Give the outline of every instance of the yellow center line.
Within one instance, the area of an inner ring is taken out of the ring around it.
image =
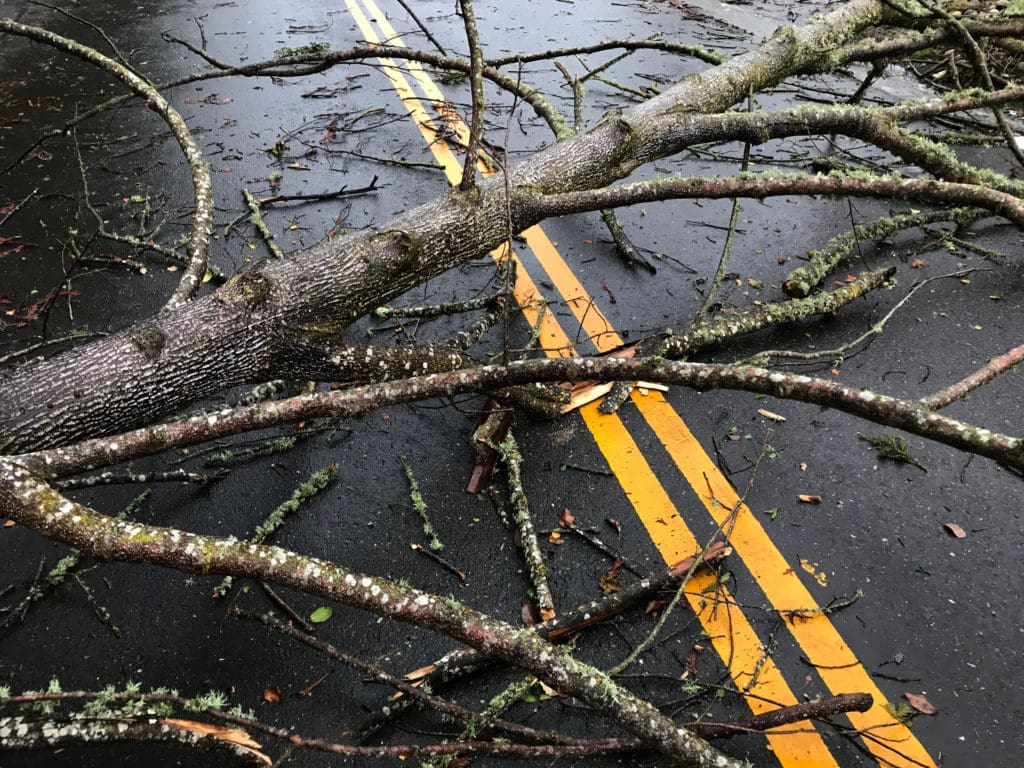
[[[658,393],[643,397],[634,394],[634,402],[671,457],[718,524],[723,525],[730,510],[739,508],[730,542],[774,606],[782,610],[797,608],[816,610],[818,606],[761,526],[696,440],[677,413]],[[873,694],[876,705],[867,713],[850,713],[854,727],[871,730],[876,738],[865,740],[867,748],[886,764],[909,768],[935,765],[926,751],[906,727],[895,722],[885,708],[885,698],[824,614],[788,621],[787,626],[833,692],[865,691]],[[662,555],[671,564],[699,546],[618,415],[601,415],[593,404],[581,410],[584,421]],[[526,241],[596,347],[604,352],[623,343],[539,225],[523,232]],[[700,590],[712,584],[709,576],[691,584],[689,599],[738,685],[745,674],[748,680],[761,653],[759,639],[741,611],[708,610],[699,596]],[[460,162],[445,144],[409,84],[391,59],[379,60],[452,184],[461,178]],[[515,295],[531,325],[541,321],[541,339],[549,357],[574,354],[570,340],[550,313],[538,314],[539,293],[520,263]],[[836,765],[817,732],[807,731],[798,734],[768,736],[773,749],[784,766]],[[465,142],[468,129],[452,110],[435,84],[417,62],[406,62],[408,70],[460,141]],[[772,661],[767,658],[758,674],[757,694],[783,704],[797,701]],[[362,0],[392,45],[404,45],[373,0]],[[376,32],[353,0],[346,3],[368,41],[379,42]],[[751,698],[750,705],[755,712],[771,709],[772,705]],[[514,255],[504,246],[494,252],[495,259]],[[750,671],[739,668],[744,660],[752,665]],[[481,172],[492,172],[481,163]]]
[[[692,577],[685,596],[736,684],[741,688],[758,679],[752,690],[759,698],[747,699],[752,712],[760,713],[799,703],[772,658],[764,655],[760,639],[743,612],[735,608],[727,589],[717,584],[713,575],[704,573]],[[701,548],[618,415],[601,416],[595,403],[579,410],[595,441],[666,562],[675,563]],[[765,736],[783,768],[839,768],[813,724],[768,730]],[[570,339],[546,307],[524,266],[517,260],[515,296],[528,323],[539,328],[542,345],[549,357],[576,355]],[[452,184],[459,182],[462,170],[456,155],[438,137],[434,125],[393,60],[381,58],[380,63]],[[348,7],[368,42],[379,42],[376,33],[354,0],[347,0]],[[495,259],[516,258],[507,243],[491,253]],[[391,44],[400,44],[392,31],[386,31]],[[378,10],[371,10],[379,24],[384,17]],[[536,226],[530,237],[544,235]]]

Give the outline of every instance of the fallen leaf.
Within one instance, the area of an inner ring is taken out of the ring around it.
[[[567,506],[562,508],[559,523],[561,527],[571,527],[576,519]]]
[[[16,525],[15,521],[10,519],[8,519],[4,522],[3,526],[6,527],[11,527],[15,525]]]
[[[811,504],[820,504],[822,501],[822,497],[818,495],[799,494],[798,498],[800,502]]]
[[[559,531],[551,531],[548,538],[548,543],[555,545],[561,545],[565,543],[564,539]]]
[[[333,613],[333,609],[328,606],[321,606],[314,610],[310,616],[310,621],[314,623],[323,623],[330,619]]]
[[[691,651],[687,656],[684,663],[684,671],[680,677],[680,679],[684,680],[692,676],[696,676],[698,673],[697,660],[697,654],[695,651]]]
[[[617,520],[613,518],[606,518],[606,523],[616,530],[618,536],[621,538],[622,532],[622,528],[621,523]]]
[[[929,261],[922,259],[914,259],[911,264],[911,268],[919,268],[929,266]]]
[[[525,626],[531,627],[541,622],[541,618],[539,612],[535,604],[531,600],[523,603],[521,610],[521,618]]]
[[[951,522],[948,522],[943,525],[955,538],[967,538],[967,533],[960,525]]]
[[[271,688],[269,687],[264,689],[263,696],[264,701],[270,703],[276,703],[280,701],[280,691],[277,687]]]
[[[786,418],[780,415],[764,409],[758,409],[757,412],[761,415],[773,421],[778,422],[785,422]]]
[[[256,757],[259,761],[268,765],[274,764],[271,758],[259,751],[261,745],[250,737],[244,730],[224,727],[196,721],[165,718],[160,720],[161,724],[217,739],[237,746]]]
[[[919,713],[927,715],[933,715],[939,710],[922,694],[917,694],[906,692],[902,695],[912,707]]]
[[[599,585],[604,594],[611,594],[617,592],[622,588],[617,580],[615,571],[612,570],[599,577]]]

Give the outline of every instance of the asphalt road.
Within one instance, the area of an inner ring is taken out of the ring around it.
[[[623,680],[675,712],[722,719],[831,693],[870,691],[877,706],[846,721],[731,741],[727,750],[760,766],[1013,765],[1024,721],[1019,695],[1022,639],[1020,479],[988,462],[912,437],[908,448],[923,468],[880,459],[858,435],[882,430],[836,412],[737,393],[673,391],[635,395],[615,416],[601,416],[593,405],[554,423],[519,419],[515,433],[525,457],[524,481],[538,528],[556,529],[564,506],[640,573],[655,573],[710,538],[742,495],[731,538],[735,551],[720,576],[698,579],[657,645]],[[474,460],[467,439],[481,399],[393,408],[318,433],[289,452],[252,460],[213,485],[155,487],[139,516],[148,522],[244,537],[312,472],[335,460],[340,468],[328,490],[288,521],[275,542],[369,572],[396,577],[516,622],[530,587],[516,546],[489,499],[464,493]],[[383,704],[388,692],[263,629],[224,616],[227,603],[263,608],[267,601],[255,584],[214,601],[217,580],[119,564],[91,564],[0,636],[0,683],[18,692],[59,679],[65,690],[135,682],[195,693],[217,688],[273,724],[332,739]],[[263,255],[263,242],[241,221],[225,236],[226,224],[245,215],[239,189],[308,193],[379,182],[376,194],[275,209],[266,217],[285,251],[315,242],[331,228],[360,228],[444,192],[448,182],[437,165],[462,161],[427,126],[440,93],[465,117],[464,92],[425,71],[400,73],[415,101],[398,99],[402,81],[373,66],[353,66],[297,82],[230,79],[181,88],[173,94],[216,170],[219,218],[214,263],[228,273]],[[1019,343],[1024,282],[1017,267],[1020,234],[993,220],[976,228],[975,244],[1008,254],[1000,261],[906,237],[864,248],[848,268],[898,266],[894,286],[823,320],[779,328],[707,357],[727,361],[767,347],[826,348],[847,342],[875,323],[921,279],[976,270],[927,284],[893,317],[883,335],[848,359],[800,369],[902,397],[927,395]],[[699,305],[722,248],[729,202],[681,201],[628,210],[622,218],[637,244],[658,257],[656,276],[618,262],[596,215],[552,220],[516,244],[524,302],[533,285],[553,307],[540,341],[588,353],[685,323]],[[374,37],[427,45],[398,3],[360,1],[333,6],[298,1],[286,9],[206,2],[165,4],[158,10],[121,3],[79,3],[74,12],[105,28],[134,63],[158,80],[195,69],[196,57],[159,39],[161,29],[195,41],[199,15],[211,50],[232,62],[267,58],[278,48],[325,40],[340,48]],[[662,34],[731,52],[787,21],[790,4],[735,6],[548,2],[477,8],[488,55],[608,38]],[[0,294],[21,314],[63,282],[70,228],[88,229],[73,144],[53,142],[0,182],[0,205],[40,190],[0,231],[31,245],[0,258]],[[147,199],[168,238],[183,231],[187,180],[173,144],[149,138],[161,127],[145,110],[124,110],[78,129],[95,208],[122,226],[135,227]],[[778,199],[744,202],[721,302],[726,308],[780,297],[779,282],[801,254],[889,208],[863,201]],[[59,122],[112,86],[58,54],[7,40],[0,51],[6,119],[0,123],[0,164],[7,166],[42,126]],[[114,329],[148,314],[175,281],[156,261],[145,275],[113,267],[73,276],[74,295],[59,296],[45,331]],[[316,634],[402,672],[419,668],[450,647],[443,639],[337,607]],[[542,543],[559,610],[592,598],[614,559],[564,531],[562,543]],[[41,566],[49,569],[65,552],[16,526],[0,529],[2,604],[17,605]],[[948,413],[1013,435],[1022,421],[1018,371],[949,407]],[[580,637],[577,653],[598,664],[613,665],[644,637],[654,622],[637,610]],[[516,157],[550,141],[542,125],[520,106],[508,120],[510,99],[493,94],[490,139]],[[432,282],[399,303],[433,303],[483,294],[494,274],[483,259]],[[703,65],[651,53],[620,61],[604,74],[618,84],[658,85]],[[589,712],[536,690],[514,711],[531,724],[594,733]],[[466,582],[409,547],[425,543],[398,457],[412,467],[449,560]],[[387,321],[365,322],[353,333],[387,341],[445,337],[461,322]],[[733,145],[654,164],[656,173],[735,173],[741,148]],[[464,38],[449,4],[423,2],[414,9],[445,49],[462,51]],[[841,73],[801,91],[786,84],[760,103],[770,106],[856,90],[856,73]],[[0,12],[90,40],[96,35],[44,7],[0,2]],[[755,163],[803,163],[809,152],[829,153],[824,139],[758,147]],[[895,727],[885,704],[901,705],[905,691],[926,696],[938,712]],[[624,98],[613,84],[589,81],[585,114],[591,122]],[[530,64],[522,77],[547,88],[571,112],[562,77],[547,64]],[[388,737],[396,743],[452,727],[423,716],[400,720]],[[38,322],[8,323],[0,331],[3,350],[30,343],[44,330]],[[105,512],[123,509],[139,488],[76,493]],[[460,695],[477,706],[511,678],[494,674]],[[879,84],[879,95],[906,97],[918,91],[910,77],[896,75]],[[134,750],[130,759],[167,764],[194,759],[185,753]],[[54,764],[101,764],[109,752],[56,755]],[[0,754],[0,767],[40,764],[37,757]],[[321,601],[286,594],[299,612],[308,615]],[[752,682],[749,704],[719,690]],[[853,605],[825,616],[816,610],[856,595]],[[365,156],[396,157],[423,165],[380,165]],[[511,330],[514,344],[530,335],[525,321]],[[1008,159],[992,152],[985,162],[1008,171]],[[841,729],[868,729],[868,738],[847,739]],[[945,524],[961,525],[967,537],[954,539]],[[92,255],[126,252],[94,244]],[[181,457],[161,457],[153,466],[173,466]],[[326,764],[308,753],[297,764]]]

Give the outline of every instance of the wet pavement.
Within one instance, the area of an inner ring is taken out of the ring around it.
[[[637,397],[612,418],[589,411],[551,423],[520,419],[515,432],[526,457],[524,481],[539,528],[556,529],[563,507],[645,574],[710,539],[731,498],[717,472],[745,497],[724,586],[732,600],[701,616],[682,606],[653,650],[623,681],[685,719],[691,711],[719,721],[751,710],[718,687],[759,675],[753,693],[782,702],[873,687],[880,704],[853,727],[876,727],[886,720],[882,698],[899,707],[904,692],[923,694],[940,710],[904,729],[873,731],[881,740],[848,740],[832,729],[733,739],[724,748],[759,765],[912,765],[917,763],[1011,765],[1024,720],[1019,697],[1022,638],[1019,479],[991,463],[912,437],[908,448],[924,468],[879,459],[858,434],[884,431],[841,413],[738,393],[674,391]],[[147,522],[212,533],[246,535],[311,473],[335,460],[339,468],[329,489],[287,522],[275,542],[458,599],[514,622],[530,589],[518,551],[489,499],[464,493],[474,459],[467,441],[479,398],[392,408],[317,434],[287,453],[258,458],[208,487],[156,486],[138,517]],[[0,635],[0,683],[22,692],[58,678],[66,690],[135,681],[195,693],[217,688],[270,723],[333,739],[383,704],[388,692],[260,628],[224,617],[228,602],[260,609],[268,603],[255,585],[215,602],[215,579],[115,564],[89,564],[79,577],[34,607],[24,623]],[[445,192],[441,147],[427,145],[387,77],[370,64],[345,66],[299,81],[231,78],[175,89],[172,100],[198,136],[214,171],[219,216],[213,263],[227,274],[264,255],[264,245],[244,221],[243,185],[260,196],[360,187],[379,177],[376,194],[272,209],[265,218],[285,251],[312,244],[331,230],[363,227]],[[973,244],[1007,253],[1001,261],[904,237],[863,249],[848,270],[895,264],[897,284],[826,319],[774,329],[706,357],[726,361],[767,347],[826,348],[844,343],[877,322],[919,279],[975,269],[964,277],[936,280],[918,292],[871,345],[842,362],[802,369],[894,395],[921,396],[952,382],[1019,342],[1024,283],[1016,263],[1020,234],[993,219],[974,229]],[[585,352],[646,335],[689,321],[721,253],[729,201],[678,201],[622,212],[634,242],[657,258],[657,275],[619,263],[596,214],[554,220],[516,249],[527,274],[550,301],[566,338]],[[148,315],[176,281],[162,260],[149,260],[146,274],[110,264],[90,272],[87,259],[131,255],[121,246],[87,239],[95,219],[80,203],[82,186],[73,142],[53,140],[0,182],[0,205],[36,194],[0,231],[26,247],[0,256],[0,294],[21,324],[5,316],[0,352],[75,329],[107,331]],[[197,57],[160,39],[161,30],[197,43],[199,16],[211,51],[230,62],[270,58],[276,49],[324,41],[342,49],[375,34],[390,38],[385,16],[407,44],[429,47],[399,4],[294,4],[168,3],[152,7],[82,2],[74,12],[105,28],[131,62],[159,82],[198,69]],[[653,33],[733,52],[812,9],[811,4],[562,3],[548,1],[476,8],[487,55]],[[189,185],[177,151],[154,116],[135,106],[92,120],[76,131],[95,209],[114,227],[135,232],[144,208],[166,241],[186,231]],[[891,207],[863,201],[774,198],[743,203],[727,284],[718,300],[727,307],[780,298],[779,282],[802,253]],[[41,46],[6,38],[1,49],[0,165],[7,168],[43,126],[61,125],[81,105],[118,91],[107,79]],[[450,647],[444,639],[337,607],[317,635],[401,671],[419,668]],[[613,561],[574,535],[542,544],[560,610],[594,597]],[[0,528],[0,589],[13,585],[5,603],[20,601],[40,565],[50,568],[65,552],[16,527]],[[1014,435],[1024,415],[1016,371],[948,408],[948,414]],[[489,139],[516,157],[551,141],[543,125],[521,105],[509,121],[510,97],[490,93]],[[638,610],[580,637],[577,653],[596,664],[613,665],[644,637],[654,622]],[[435,280],[397,303],[432,303],[476,296],[494,286],[492,262],[480,260]],[[611,82],[659,86],[705,65],[656,53],[639,53],[604,72]],[[467,576],[465,583],[411,548],[423,539],[398,457],[414,471],[449,561]],[[588,733],[589,712],[537,692],[513,712],[530,724]],[[737,144],[660,161],[643,173],[734,174],[742,149]],[[383,342],[446,337],[461,321],[390,321],[363,322],[351,335]],[[43,6],[0,2],[0,13],[97,44],[97,34]],[[826,139],[780,142],[755,149],[755,162],[804,169],[808,154],[830,152]],[[423,2],[414,9],[445,49],[462,51],[465,39],[449,3]],[[549,63],[532,63],[521,73],[571,113],[571,94]],[[612,84],[590,81],[585,116],[593,121],[625,98]],[[75,498],[116,513],[139,492],[137,488],[76,493]],[[391,741],[419,740],[418,731],[451,733],[451,725],[425,717],[400,720]],[[758,102],[765,108],[824,96],[786,83]],[[510,678],[494,674],[467,688],[462,700],[477,706]],[[781,621],[778,612],[825,607],[859,593],[855,604],[833,614]],[[887,98],[916,96],[917,84],[897,75],[879,86]],[[456,109],[467,115],[465,90],[428,73]],[[842,73],[810,84],[850,95],[859,80]],[[67,764],[101,764],[106,752],[60,755]],[[0,755],[0,766],[39,764],[38,757]],[[193,756],[161,751],[145,758],[169,765]],[[306,616],[322,601],[287,594]],[[1006,172],[1008,160],[994,152],[985,161]],[[305,754],[292,763],[327,764],[327,758]],[[368,155],[423,165],[381,165]],[[524,322],[512,332],[516,344],[530,335]],[[612,57],[595,53],[584,60],[591,68]],[[967,537],[951,537],[945,523],[961,525]],[[52,302],[45,327],[33,314]],[[265,689],[280,690],[281,702],[265,702]],[[821,504],[801,504],[799,494],[821,496]],[[70,259],[72,238],[87,258]],[[694,585],[693,604],[711,599]],[[172,455],[149,465],[179,466]],[[691,657],[697,671],[680,681]]]

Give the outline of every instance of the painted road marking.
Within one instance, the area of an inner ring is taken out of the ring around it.
[[[656,392],[646,396],[633,395],[634,402],[670,456],[720,526],[733,509],[737,510],[730,542],[776,609],[817,609],[818,605],[748,508],[740,503],[736,492],[707,455],[673,407]],[[934,761],[905,725],[897,724],[885,708],[885,697],[824,614],[819,613],[808,619],[786,619],[788,628],[831,691],[836,693],[857,690],[872,693],[876,703],[869,712],[849,714],[853,726],[873,734],[864,744],[883,764],[897,766],[934,766]],[[593,404],[581,410],[584,421],[665,560],[673,563],[699,546],[619,417],[600,415]],[[522,233],[531,249],[595,346],[604,352],[623,343],[541,228],[536,226]],[[726,625],[705,627],[739,687],[741,678],[752,673],[736,667],[743,659],[753,664],[761,655],[759,639],[741,611],[703,611],[699,591],[712,583],[708,576],[701,585],[694,583],[690,603],[703,622],[718,624],[728,615]],[[461,163],[444,141],[395,61],[381,58],[383,68],[453,185],[461,178]],[[837,764],[815,731],[768,738],[783,766]],[[469,129],[452,111],[440,90],[418,62],[405,62],[405,67],[444,119],[446,129],[452,132],[465,145]],[[782,704],[797,701],[769,658],[758,675],[757,693]],[[574,354],[571,342],[551,314],[540,309],[544,346],[550,356]],[[531,325],[537,322],[539,294],[520,263],[515,295]],[[404,45],[373,0],[362,0],[390,45]],[[369,43],[381,40],[354,0],[346,4]],[[772,709],[771,703],[747,700],[755,712]],[[509,255],[505,246],[494,251],[495,259]],[[481,173],[494,173],[481,162]]]

